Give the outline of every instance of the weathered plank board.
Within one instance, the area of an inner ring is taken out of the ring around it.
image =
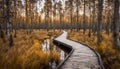
[[[77,42],[75,42],[71,40],[67,39],[68,33],[65,31],[63,31],[63,34],[58,37],[53,40],[55,40],[67,45],[72,46],[72,47],[74,50],[74,51],[68,59],[61,67],[61,69],[103,69],[103,67],[101,67],[99,59],[102,59],[97,57],[99,56],[94,52],[96,51],[94,51],[90,48]]]

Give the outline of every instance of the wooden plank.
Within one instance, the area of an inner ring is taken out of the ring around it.
[[[68,39],[67,40],[68,33],[65,31],[63,31],[63,34],[56,38],[54,40],[58,41],[67,45],[72,46],[72,47],[74,50],[74,51],[70,57],[68,59],[62,66],[61,69],[100,69],[104,68],[102,67],[101,66],[98,59],[99,59],[95,52],[88,47],[81,44]]]

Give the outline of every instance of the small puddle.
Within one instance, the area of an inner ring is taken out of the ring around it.
[[[54,60],[50,62],[49,63],[49,68],[47,69],[55,69],[60,62],[65,61],[64,60],[68,54],[69,53],[67,53],[62,50],[57,46],[53,43],[53,37],[50,39],[45,39],[42,44],[42,50],[45,51],[49,52],[50,53],[52,51],[54,51],[58,53],[59,55],[60,61],[58,64],[55,60]],[[58,57],[58,56],[57,55],[57,57]]]

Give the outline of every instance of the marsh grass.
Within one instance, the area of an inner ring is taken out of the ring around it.
[[[113,41],[112,37],[112,33],[111,32],[109,36],[104,32],[106,31],[102,31],[102,41],[100,45],[97,45],[97,36],[96,32],[93,36],[93,32],[91,37],[88,36],[88,29],[86,33],[86,34],[81,33],[84,31],[80,30],[79,32],[70,32],[72,33],[69,32],[70,37],[69,35],[69,37],[70,39],[84,43],[90,46],[94,49],[99,53],[100,53],[101,57],[102,57],[103,63],[106,69],[119,69],[120,67],[120,52],[117,50],[115,48],[112,43],[112,39]]]
[[[46,32],[48,31],[42,30],[34,30],[31,34],[27,35],[26,32],[27,31],[22,30],[18,30],[17,33],[17,37],[13,39],[14,41],[13,46],[11,47],[8,46],[6,41],[5,44],[0,37],[0,69],[46,69],[47,66],[47,69],[49,69],[49,61],[50,63],[52,59],[53,60],[57,62],[59,62],[60,61],[59,52],[54,51],[50,51],[50,54],[49,51],[42,51],[42,43],[44,39],[48,39],[52,36],[55,36],[61,33],[57,31],[53,33],[52,31]],[[7,37],[5,34],[5,38],[7,42]],[[13,35],[15,34],[13,33],[12,33]]]

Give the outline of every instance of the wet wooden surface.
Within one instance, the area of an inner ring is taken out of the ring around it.
[[[65,31],[63,31],[63,34],[56,38],[54,39],[65,44],[72,46],[72,47],[74,50],[74,51],[70,57],[68,59],[62,66],[61,69],[100,69],[100,65],[98,59],[98,57],[95,52],[88,47],[81,44],[77,42],[75,42],[71,40],[67,39],[68,33]]]

